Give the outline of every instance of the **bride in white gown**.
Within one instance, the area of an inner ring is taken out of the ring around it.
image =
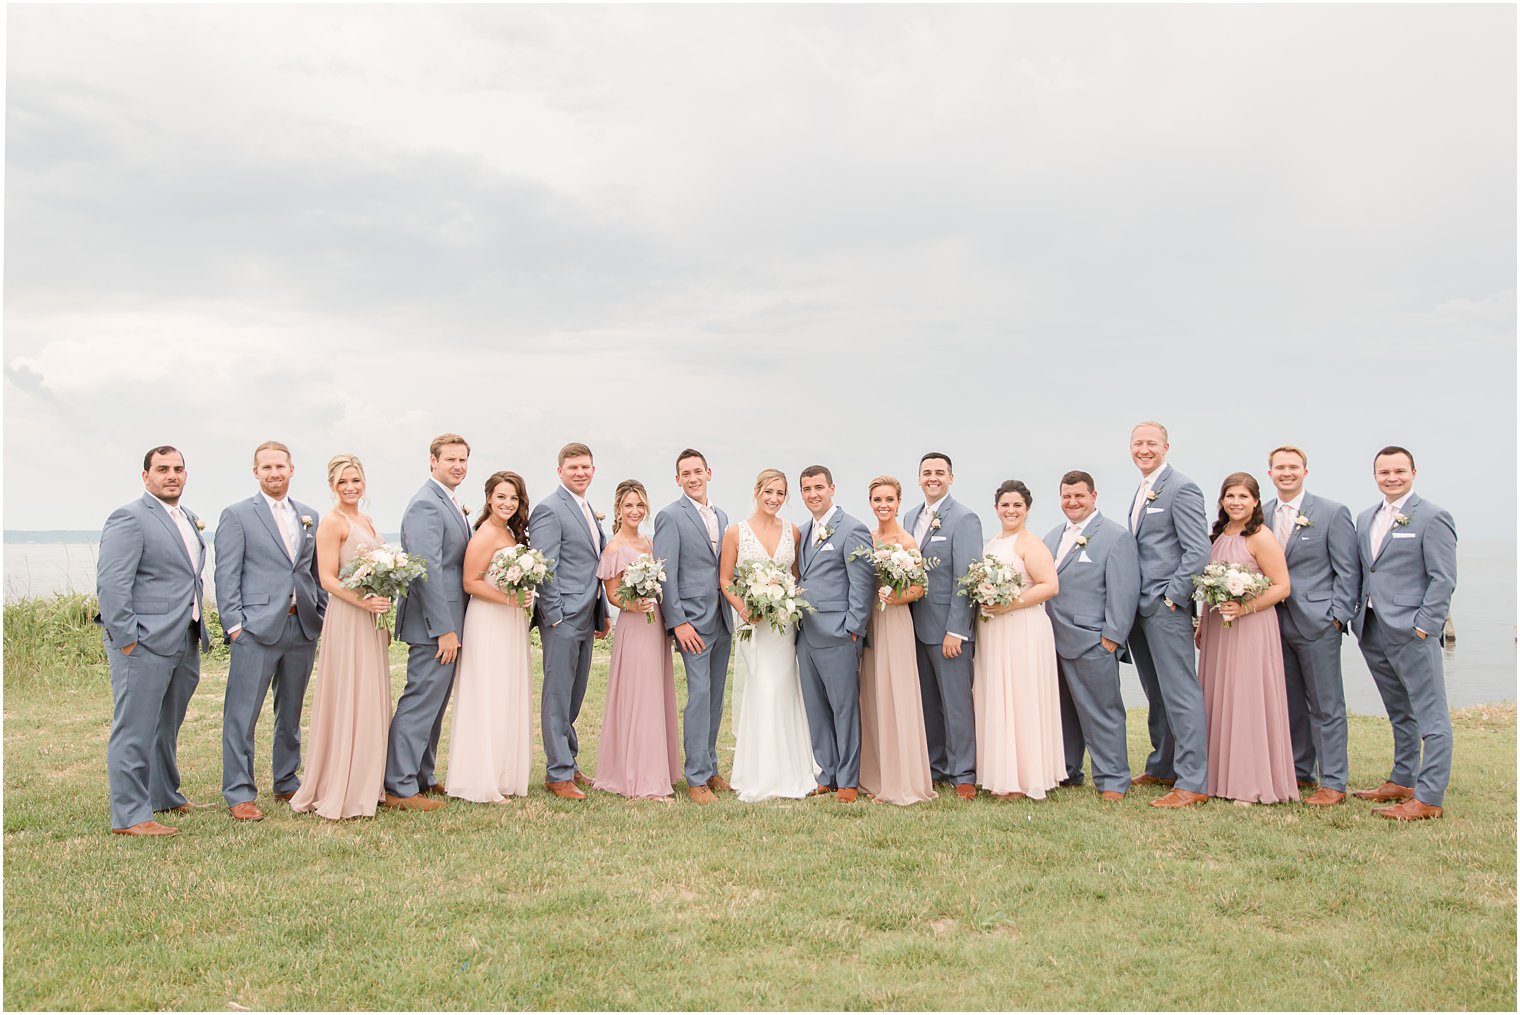
[[[795,645],[796,630],[780,633],[761,623],[746,641],[734,641],[735,669],[733,725],[736,743],[730,783],[741,801],[754,802],[776,797],[803,798],[816,787],[812,749],[799,679]],[[787,478],[776,469],[762,470],[755,484],[756,509],[749,519],[730,526],[724,535],[720,565],[720,587],[742,622],[746,619],[741,601],[728,592],[738,562],[770,559],[794,571],[799,536],[794,526],[777,515],[787,496]]]

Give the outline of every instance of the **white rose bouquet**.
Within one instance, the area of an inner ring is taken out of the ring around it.
[[[406,595],[409,585],[417,579],[427,580],[427,562],[421,557],[407,553],[402,547],[392,544],[383,544],[378,546],[359,547],[357,553],[340,571],[339,578],[345,588],[363,593],[364,598],[380,597],[392,600],[392,605],[386,613],[376,615],[374,621],[376,629],[393,630],[396,599]]]
[[[985,611],[985,607],[1011,604],[1021,599],[1024,580],[1022,573],[990,553],[972,563],[965,575],[958,580],[958,595],[966,596],[978,607],[979,617],[982,621],[992,619],[992,615]]]
[[[899,597],[914,585],[924,585],[927,580],[927,571],[937,566],[941,562],[936,558],[924,558],[917,548],[909,548],[896,543],[885,543],[879,547],[861,546],[849,555],[850,562],[863,556],[871,562],[878,584]],[[887,606],[885,599],[878,596],[878,610],[884,610]]]
[[[508,596],[519,595],[525,613],[531,615],[533,592],[554,578],[553,562],[545,557],[541,552],[530,548],[521,543],[511,547],[502,548],[494,554],[484,576],[486,581]]]
[[[799,622],[804,613],[816,613],[815,609],[799,596],[803,590],[797,586],[789,569],[771,560],[752,560],[738,564],[735,570],[733,583],[727,590],[743,602],[746,611],[756,624],[767,622],[777,633],[784,633]],[[752,637],[753,627],[745,624],[740,630],[737,637],[740,642]]]
[[[621,601],[630,603],[636,600],[650,600],[661,601],[663,596],[663,585],[667,577],[664,567],[664,560],[654,558],[648,553],[641,553],[625,569],[618,587],[618,597]],[[654,623],[654,614],[652,610],[644,614],[647,625]]]
[[[1270,587],[1271,581],[1266,575],[1237,564],[1215,562],[1207,564],[1202,574],[1192,577],[1195,588],[1193,595],[1195,601],[1217,610],[1220,605],[1226,602],[1242,603],[1263,593]],[[1222,627],[1229,628],[1232,624],[1230,618],[1224,618]]]

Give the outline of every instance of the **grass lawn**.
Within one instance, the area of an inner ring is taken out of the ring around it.
[[[261,797],[269,817],[259,824],[235,824],[221,807],[173,817],[182,834],[166,841],[110,836],[104,756],[112,703],[96,634],[78,629],[77,608],[62,619],[5,609],[4,733],[4,1003],[7,1008],[376,1009],[644,1008],[1511,1009],[1516,1003],[1516,717],[1513,705],[1457,713],[1454,775],[1444,820],[1397,826],[1371,817],[1361,801],[1322,811],[1295,805],[1241,809],[1219,802],[1171,814],[1144,805],[1159,793],[1141,788],[1120,805],[1101,805],[1091,789],[1058,791],[1043,803],[941,800],[904,809],[823,799],[755,805],[631,802],[597,793],[581,804],[551,798],[538,782],[524,801],[329,823]],[[207,662],[179,742],[185,794],[219,806],[223,657]],[[1386,720],[1353,717],[1350,738],[1353,785],[1376,785],[1386,776],[1392,744]],[[599,654],[580,728],[584,768],[594,771],[607,664]],[[1144,758],[1144,714],[1130,714],[1131,763]],[[268,780],[269,703],[256,747],[260,774]],[[719,753],[726,774],[733,740],[725,726]],[[399,695],[405,668],[393,654],[393,690]]]

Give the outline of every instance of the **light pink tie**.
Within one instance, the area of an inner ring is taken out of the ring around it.
[[[184,543],[187,554],[192,565],[192,570],[198,573],[201,564],[198,540],[194,530],[182,509],[176,506],[170,509],[171,516],[174,520]],[[199,605],[192,587],[192,620],[198,621],[200,617]]]
[[[596,520],[589,506],[589,504],[583,501],[582,504],[583,513],[588,525],[588,529],[594,546],[600,548],[600,534]]]

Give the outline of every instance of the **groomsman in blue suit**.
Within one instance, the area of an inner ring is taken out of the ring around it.
[[[146,491],[142,498],[117,509],[108,517],[102,532],[97,570],[98,615],[109,660],[114,709],[107,751],[112,832],[132,836],[173,836],[178,830],[153,820],[154,811],[190,812],[194,808],[179,791],[177,736],[199,677],[199,652],[209,651],[210,642],[203,614],[203,569],[205,553],[201,519],[179,504],[188,477],[182,454],[172,446],[160,446],[145,454],[142,477]]]
[[[1061,507],[1069,522],[1048,532],[1045,543],[1057,565],[1060,592],[1046,603],[1057,652],[1062,723],[1067,778],[1062,785],[1081,785],[1083,751],[1091,755],[1094,784],[1104,801],[1122,800],[1131,782],[1127,749],[1126,712],[1120,686],[1118,650],[1125,644],[1135,618],[1141,582],[1135,540],[1124,528],[1098,513],[1094,480],[1088,472],[1074,470],[1064,474],[1059,485]]]
[[[1179,808],[1207,802],[1207,730],[1203,693],[1197,674],[1192,622],[1193,577],[1202,573],[1211,553],[1201,488],[1165,462],[1169,447],[1166,427],[1148,420],[1133,427],[1129,452],[1142,477],[1130,509],[1128,528],[1136,540],[1141,578],[1139,605],[1128,646],[1149,702],[1148,724],[1153,750],[1147,760],[1145,773],[1133,780],[1135,784],[1176,784],[1173,790],[1150,804],[1164,808]]]
[[[261,491],[223,510],[216,529],[215,588],[220,616],[232,652],[224,701],[223,760],[223,795],[234,820],[261,821],[254,771],[254,731],[267,693],[273,685],[275,727],[272,756],[272,786],[275,798],[288,801],[300,786],[301,745],[300,724],[302,707],[328,598],[317,574],[315,544],[316,510],[287,496],[294,469],[287,446],[270,440],[255,449],[253,472]]]
[[[803,533],[799,569],[803,597],[817,612],[802,618],[796,644],[801,684],[819,784],[811,796],[836,790],[839,803],[855,802],[859,780],[861,741],[859,705],[861,655],[865,645],[875,586],[874,568],[865,556],[850,559],[859,549],[873,546],[868,528],[834,504],[835,488],[830,470],[818,464],[804,468],[799,477],[800,494],[812,517]]]
[[[467,473],[470,447],[462,436],[450,433],[435,437],[430,446],[430,477],[413,497],[403,515],[401,534],[403,549],[426,560],[427,578],[413,583],[397,604],[396,636],[409,646],[406,685],[398,701],[390,727],[383,802],[388,807],[419,810],[441,809],[443,790],[434,780],[437,747],[453,681],[467,601],[463,592],[463,556],[473,531],[455,492]]]
[[[957,595],[956,582],[983,553],[981,520],[976,513],[955,501],[949,494],[954,478],[950,456],[936,451],[921,456],[918,481],[926,501],[908,516],[910,529],[925,558],[938,558],[941,564],[928,572],[927,594],[910,605],[918,647],[918,667],[931,769],[934,781],[953,783],[958,798],[968,800],[975,798],[976,734],[972,689],[975,618],[970,598]]]
[[[715,793],[732,789],[717,771],[716,747],[731,647],[731,614],[719,591],[719,557],[722,537],[728,526],[727,514],[709,503],[708,488],[712,473],[702,452],[689,448],[679,453],[676,462],[676,480],[684,495],[657,513],[653,538],[653,556],[665,561],[666,580],[661,605],[667,629],[676,638],[686,674],[688,699],[683,716],[683,741],[688,792],[694,802],[705,805],[716,801]]]
[[[1333,806],[1345,801],[1348,775],[1346,710],[1341,667],[1342,636],[1356,608],[1360,574],[1355,531],[1348,508],[1303,490],[1308,458],[1302,449],[1286,444],[1269,453],[1269,474],[1279,496],[1263,505],[1264,520],[1285,550],[1291,585],[1290,597],[1277,605],[1296,773],[1301,788],[1313,784],[1318,763],[1320,787],[1302,802],[1312,806]]]
[[[607,538],[585,496],[595,472],[593,454],[587,445],[575,442],[565,445],[558,454],[559,487],[534,507],[529,522],[529,544],[553,561],[554,578],[542,588],[535,605],[543,648],[543,684],[541,700],[541,729],[546,758],[546,788],[557,797],[574,800],[586,799],[582,787],[593,783],[578,768],[578,738],[574,726],[586,693],[595,639],[606,637],[610,625],[608,601],[596,572]]]
[[[1355,793],[1360,798],[1394,805],[1373,810],[1380,817],[1402,821],[1440,818],[1450,776],[1453,734],[1446,697],[1442,658],[1444,627],[1456,581],[1456,533],[1450,513],[1413,493],[1416,471],[1411,451],[1390,445],[1374,456],[1374,477],[1385,499],[1360,515],[1357,524],[1362,588],[1351,624],[1389,715],[1394,741],[1394,763],[1388,780],[1379,788]]]

